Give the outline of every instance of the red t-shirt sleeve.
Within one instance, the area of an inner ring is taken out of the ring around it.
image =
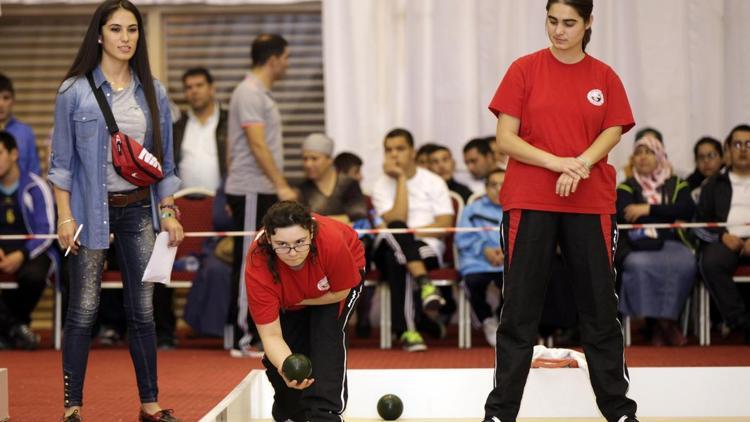
[[[611,69],[607,73],[607,90],[609,94],[608,104],[602,126],[602,130],[612,127],[618,126],[622,126],[622,134],[628,132],[635,124],[631,108],[623,85],[618,75]]]
[[[517,61],[511,64],[497,89],[495,94],[489,105],[489,110],[498,117],[501,114],[506,114],[521,119],[523,110],[525,87],[525,81],[522,69]]]
[[[364,250],[361,242],[358,238],[355,231],[343,223],[335,222],[331,228],[337,230],[339,233],[331,233],[332,237],[339,237],[328,244],[336,245],[327,251],[325,259],[325,272],[331,287],[330,291],[334,292],[343,290],[357,286],[361,282],[360,270],[365,267]]]
[[[281,305],[281,300],[277,293],[273,289],[273,279],[266,267],[265,269],[266,261],[260,252],[253,255],[254,243],[246,257],[245,278],[249,309],[254,322],[257,324],[267,324],[272,322],[278,318]]]

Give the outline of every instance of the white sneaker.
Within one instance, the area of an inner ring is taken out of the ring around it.
[[[483,329],[485,337],[487,342],[490,346],[495,347],[496,345],[496,335],[498,327],[498,320],[494,317],[487,317],[483,322]]]
[[[257,344],[251,344],[248,342],[242,342],[241,340],[239,348],[232,348],[230,351],[230,356],[236,358],[260,358],[264,357],[264,352],[263,348],[262,343],[258,342]]]
[[[264,357],[264,351],[263,351],[253,347],[237,349],[230,349],[230,356],[234,358],[260,358]]]

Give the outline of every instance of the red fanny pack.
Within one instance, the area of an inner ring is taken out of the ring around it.
[[[87,78],[96,98],[105,119],[106,124],[111,136],[111,147],[113,167],[120,176],[131,184],[142,187],[149,186],[159,181],[164,177],[161,165],[156,157],[143,146],[136,141],[119,130],[110,107],[105,98],[101,88],[96,88],[92,73],[87,73]]]
[[[158,159],[145,148],[137,142],[125,134],[119,131],[111,135],[111,142],[113,165],[117,173],[124,179],[134,185],[144,187],[155,183],[163,179],[163,171]]]

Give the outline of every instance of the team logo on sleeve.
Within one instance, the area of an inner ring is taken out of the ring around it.
[[[330,285],[328,280],[327,277],[323,277],[322,279],[318,281],[317,286],[318,290],[323,291],[329,290],[330,289]]]
[[[592,104],[596,106],[602,106],[604,103],[604,96],[601,90],[599,89],[593,89],[588,92],[587,97],[588,101]]]

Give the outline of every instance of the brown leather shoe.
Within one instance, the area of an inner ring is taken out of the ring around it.
[[[64,415],[61,421],[64,422],[82,422],[83,420],[82,416],[80,414],[78,409],[75,409],[72,414],[66,417]]]
[[[147,414],[146,412],[141,409],[139,415],[139,422],[182,422],[181,420],[173,416],[174,410],[172,409],[163,409],[156,413],[152,415]]]

